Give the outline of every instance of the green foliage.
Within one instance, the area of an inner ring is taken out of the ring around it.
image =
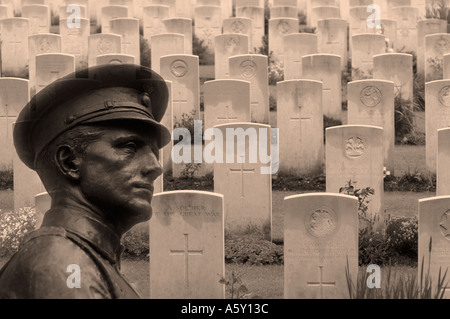
[[[224,284],[226,287],[226,291],[230,292],[231,298],[232,299],[244,299],[249,292],[246,286],[242,283],[242,279],[241,278],[236,272],[232,271],[231,275],[229,275],[225,278],[226,277],[222,277],[219,281],[220,284]]]
[[[417,259],[418,249],[418,221],[416,217],[411,218],[405,217],[394,217],[388,221],[386,231],[386,236],[391,252],[397,254],[397,256],[406,256],[412,259]]]
[[[394,99],[395,113],[395,136],[397,144],[412,144],[416,145],[424,143],[424,135],[416,131],[415,126],[415,116],[413,110],[412,101],[403,99],[400,91]]]
[[[4,167],[1,171],[0,169],[0,190],[5,190],[9,189],[13,190],[14,189],[13,180],[14,182],[13,174],[13,170],[12,166],[8,167]]]
[[[310,33],[315,34],[316,32],[316,27],[304,27],[300,29],[299,32],[300,33]]]
[[[284,65],[283,61],[275,62],[277,61],[270,61],[269,64],[268,77],[269,85],[276,85],[277,82],[285,80],[284,79]]]
[[[180,173],[180,177],[182,178],[193,179],[195,175],[196,172],[200,169],[202,164],[200,163],[185,163],[184,166],[183,170]]]
[[[446,5],[446,0],[433,0],[430,4],[427,0],[426,7],[426,19],[438,19],[447,20],[447,15],[448,13]]]
[[[207,46],[204,42],[204,40],[200,39],[194,34],[192,39],[193,55],[197,55],[199,58],[199,65],[214,65],[214,54],[211,53]]]
[[[144,66],[151,68],[151,50],[147,40],[141,34],[140,36],[140,63],[143,67]]]
[[[195,134],[195,127],[194,122],[195,120],[196,110],[193,109],[189,114],[185,113],[182,113],[181,121],[179,121],[174,115],[174,129],[179,128],[186,128],[189,132],[191,136],[191,144],[194,144],[195,140],[194,138]],[[202,139],[202,143],[204,142],[203,139],[204,124],[202,121],[202,132],[197,132],[197,134],[201,133]],[[181,141],[182,141],[183,137],[181,135],[179,141],[174,141],[174,145],[175,145]]]
[[[423,74],[418,73],[414,73],[413,85],[414,95],[413,100],[414,110],[423,111],[425,110],[425,79]]]
[[[269,53],[268,48],[268,37],[266,33],[261,39],[261,41],[262,45],[260,47],[252,49],[254,54],[259,54],[268,56],[269,61],[271,60],[272,52]]]
[[[263,233],[258,231],[250,231],[249,233],[236,236],[226,236],[225,245],[225,263],[232,263],[254,265],[262,265],[283,264],[283,248],[265,239]]]
[[[307,17],[303,12],[299,12],[298,15],[299,25],[302,26],[307,24]]]
[[[426,79],[427,82],[435,80],[438,80],[443,78],[443,58],[439,57],[435,56],[437,57],[429,57],[426,62],[430,65],[431,73],[427,74]]]
[[[270,111],[276,111],[277,109],[277,102],[276,98],[275,98],[271,95],[269,95],[269,107]]]
[[[136,257],[143,258],[149,255],[149,236],[148,232],[131,230],[124,235],[122,239],[122,244],[125,248],[124,255],[130,257]]]
[[[389,263],[389,246],[387,245],[387,241],[385,237],[382,233],[378,232],[374,232],[371,227],[367,227],[359,230],[359,265],[366,265],[371,264],[384,265]]]
[[[36,222],[35,215],[35,208],[25,207],[14,213],[10,211],[6,212],[0,211],[0,257],[6,257],[10,256],[16,252],[22,243],[25,235],[35,229]]]

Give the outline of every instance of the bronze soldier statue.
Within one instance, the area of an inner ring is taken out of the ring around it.
[[[14,142],[19,158],[30,168],[37,172],[52,199],[51,209],[45,214],[41,228],[29,234],[21,248],[0,271],[0,298],[140,298],[120,272],[120,260],[123,249],[120,243],[122,235],[136,224],[150,219],[152,212],[153,181],[163,172],[158,160],[159,149],[170,141],[170,132],[160,122],[167,108],[168,89],[164,80],[156,73],[145,67],[134,65],[105,65],[88,69],[65,77],[52,83],[33,97],[20,113],[14,128]],[[72,273],[67,270],[74,265],[80,269],[79,288],[69,284],[67,279]]]

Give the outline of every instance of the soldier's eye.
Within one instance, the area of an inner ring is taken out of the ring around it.
[[[133,142],[129,141],[131,142],[128,142],[124,144],[124,148],[128,151],[132,152],[136,152],[138,148],[138,147],[137,143]]]

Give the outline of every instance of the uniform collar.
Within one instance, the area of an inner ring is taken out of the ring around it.
[[[120,243],[120,237],[109,227],[103,222],[93,217],[82,211],[73,211],[65,209],[52,209],[45,214],[42,226],[52,226],[61,227],[68,231],[77,235],[88,242],[89,244],[103,256],[109,260],[113,264],[117,264],[120,268],[120,258],[124,248]]]

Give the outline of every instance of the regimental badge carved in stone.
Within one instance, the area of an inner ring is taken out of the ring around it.
[[[441,36],[440,37],[435,43],[434,47],[437,52],[441,55],[447,52],[449,48],[449,43],[447,39],[445,37]]]
[[[111,41],[109,41],[105,39],[100,39],[97,44],[97,50],[99,54],[106,54],[111,53],[112,49],[112,46]]]
[[[176,77],[180,78],[185,76],[188,71],[188,67],[185,61],[181,60],[176,60],[174,61],[173,61],[170,67],[171,73]]]
[[[239,40],[233,37],[228,37],[230,38],[227,38],[224,44],[224,50],[229,53],[230,53],[234,52],[239,43]]]
[[[231,29],[233,33],[243,33],[245,28],[245,25],[240,21],[234,21],[231,25]]]
[[[277,31],[281,34],[286,34],[290,32],[291,28],[291,27],[289,23],[285,21],[281,21],[277,26]]]
[[[365,151],[365,148],[364,143],[362,139],[358,137],[350,137],[347,141],[345,148],[346,153],[349,158],[357,158],[363,155]]]
[[[38,53],[39,51],[42,55],[43,54],[51,52],[51,44],[49,40],[45,38],[39,42],[39,43],[37,47]]]
[[[255,76],[257,67],[255,62],[250,60],[244,60],[240,65],[240,69],[241,75],[245,78],[252,78]]]
[[[334,232],[336,228],[337,224],[337,217],[335,213],[332,209],[323,207],[318,209],[311,213],[305,213],[305,226],[308,233],[315,237],[322,238],[327,236]]]
[[[447,107],[450,107],[450,86],[446,86],[442,88],[441,89],[439,92],[438,97],[441,104]]]
[[[364,88],[361,92],[360,96],[361,102],[365,105],[369,107],[373,107],[377,105],[381,102],[382,95],[381,91],[377,88],[373,86],[369,86]]]
[[[439,225],[440,230],[442,235],[448,240],[450,240],[450,210],[449,208],[442,216]]]

